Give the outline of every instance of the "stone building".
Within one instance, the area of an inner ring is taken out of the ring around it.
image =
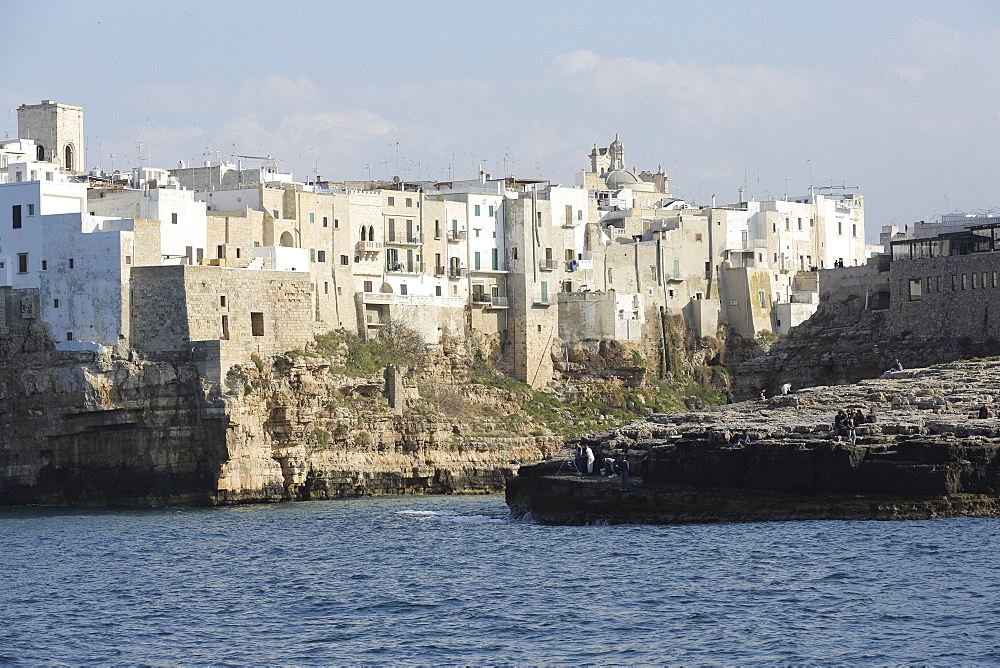
[[[40,105],[22,105],[17,109],[18,127],[18,138],[34,140],[37,153],[34,157],[37,161],[54,163],[67,173],[74,173],[84,171],[84,155],[83,108],[75,106],[57,103],[51,100],[43,100]]]

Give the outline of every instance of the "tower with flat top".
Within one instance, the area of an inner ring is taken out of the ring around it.
[[[57,103],[51,100],[43,100],[39,105],[22,105],[17,109],[18,119],[18,138],[33,140],[37,146],[35,159],[56,163],[65,171],[71,173],[84,171],[84,155],[83,108],[75,106]]]

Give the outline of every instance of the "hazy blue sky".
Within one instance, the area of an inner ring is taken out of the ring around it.
[[[437,179],[473,177],[480,161],[495,175],[540,176],[571,185],[594,144],[607,146],[618,131],[627,149],[626,162],[647,170],[662,162],[680,196],[700,201],[735,201],[741,184],[760,198],[805,192],[810,183],[849,182],[865,194],[869,239],[881,225],[926,219],[947,210],[1000,207],[1000,1],[959,2],[631,2],[373,3],[247,2],[99,3],[57,2],[0,4],[8,46],[0,80],[0,98],[8,115],[3,132],[16,128],[16,106],[50,99],[86,107],[87,165],[122,168],[138,162],[137,140],[149,143],[153,165],[171,167],[212,154],[272,155],[302,179],[314,172],[336,180],[390,175]]]

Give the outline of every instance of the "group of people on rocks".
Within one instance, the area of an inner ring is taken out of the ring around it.
[[[629,474],[630,466],[627,458],[623,455],[619,454],[616,459],[606,455],[601,462],[601,474],[609,479],[620,476],[623,489],[629,489]],[[595,456],[590,445],[577,442],[574,449],[574,463],[576,467],[576,475],[581,476],[585,473],[591,476],[594,472]]]
[[[978,419],[987,419],[995,417],[1000,417],[1000,405],[996,404],[985,404],[978,410]]]
[[[727,449],[742,447],[750,444],[751,441],[749,433],[743,433],[734,431],[730,435],[726,443],[723,447]]]
[[[852,445],[856,443],[857,439],[857,427],[862,424],[875,423],[876,419],[875,407],[871,407],[867,415],[860,409],[843,409],[839,410],[834,420],[835,436],[839,438],[845,438],[851,441]]]

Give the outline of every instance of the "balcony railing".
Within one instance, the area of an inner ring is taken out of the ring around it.
[[[455,279],[464,277],[467,273],[465,267],[449,267],[449,271],[448,273],[449,277]]]
[[[508,308],[508,298],[505,296],[492,296],[491,303],[493,308]]]
[[[558,261],[553,259],[544,259],[540,261],[540,270],[545,271],[555,271],[558,266]]]
[[[494,295],[483,293],[472,293],[472,302],[475,304],[480,304],[485,306],[488,308],[500,308],[504,309],[508,308],[508,299],[506,296]]]
[[[444,266],[438,265],[440,266],[435,266],[434,275],[437,276],[444,276],[446,273],[446,269]]]
[[[392,262],[387,264],[386,271],[392,273],[401,273],[418,274],[423,273],[423,262],[413,262],[409,263],[403,262]]]
[[[554,293],[548,293],[544,294],[538,294],[533,297],[533,303],[537,305],[542,305],[547,306],[556,303],[556,298]]]
[[[472,295],[472,301],[475,303],[491,303],[491,295],[484,293],[475,293],[475,291]]]
[[[453,242],[457,242],[466,240],[467,234],[465,230],[448,230],[447,237],[448,241]]]
[[[383,248],[383,244],[379,241],[358,241],[356,245],[356,250],[359,252],[380,252]]]

